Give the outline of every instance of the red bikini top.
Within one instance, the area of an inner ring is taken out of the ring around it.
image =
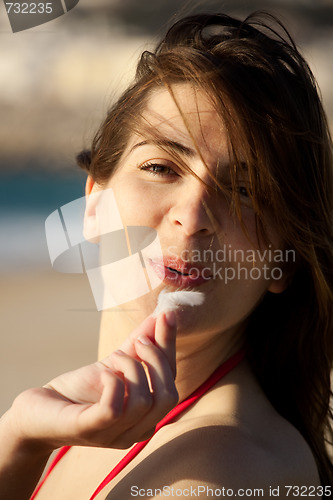
[[[240,350],[225,362],[196,390],[187,398],[172,409],[156,426],[154,434],[162,427],[167,424],[172,422],[177,416],[183,412],[203,395],[207,392],[223,377],[241,362],[244,357],[244,350]],[[135,444],[130,450],[114,468],[110,472],[100,484],[90,498],[90,500],[93,500],[101,490],[129,464],[147,444],[153,436],[145,441]],[[56,465],[72,446],[64,446],[59,450],[51,464],[44,478],[35,490],[30,499],[30,500],[34,500],[49,475]]]

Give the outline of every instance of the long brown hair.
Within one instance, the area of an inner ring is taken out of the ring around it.
[[[97,182],[104,183],[116,168],[132,132],[139,129],[139,121],[150,93],[155,87],[164,86],[172,92],[171,85],[176,82],[187,82],[206,91],[219,112],[228,131],[230,152],[236,165],[240,165],[240,154],[247,165],[251,188],[251,195],[259,230],[264,233],[264,212],[268,209],[286,247],[295,250],[296,262],[284,270],[289,274],[289,287],[281,294],[268,293],[250,318],[246,339],[248,358],[261,385],[274,407],[300,431],[312,449],[323,484],[333,486],[333,469],[326,446],[332,416],[329,405],[331,392],[330,379],[333,356],[333,177],[332,143],[315,79],[287,31],[276,18],[266,13],[254,13],[242,22],[222,14],[199,14],[182,19],[171,28],[154,52],[144,52],[138,65],[136,79],[109,112],[93,141],[91,149],[78,155],[78,161]],[[236,213],[240,214],[239,201],[235,196]],[[237,177],[237,168],[230,173]]]

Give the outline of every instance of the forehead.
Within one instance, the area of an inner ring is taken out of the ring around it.
[[[165,138],[172,140],[177,140],[187,147],[199,149],[202,154],[217,155],[227,151],[227,137],[225,128],[221,119],[213,104],[205,92],[188,84],[173,84],[170,91],[167,89],[159,89],[154,91],[149,98],[143,116],[143,121],[147,132]],[[142,136],[146,135],[143,128]],[[137,136],[133,141],[138,140]]]

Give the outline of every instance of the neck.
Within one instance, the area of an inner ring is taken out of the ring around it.
[[[179,396],[179,401],[183,400],[187,397],[203,383],[218,367],[243,346],[244,340],[243,333],[245,329],[238,326],[222,332],[211,332],[195,333],[191,334],[179,332],[177,334],[176,362],[177,368],[176,385]],[[118,348],[125,339],[138,324],[126,311],[127,310],[104,311],[102,315],[100,334],[99,351],[99,359],[102,359]]]
[[[177,371],[176,384],[179,395],[180,402],[187,397],[202,384],[203,384],[216,369],[243,346],[243,336],[240,331],[238,333],[235,329],[222,332],[217,332],[206,340],[197,338],[198,334],[177,337]]]

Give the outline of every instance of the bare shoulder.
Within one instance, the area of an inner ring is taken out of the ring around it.
[[[197,426],[193,421],[193,428],[178,435],[145,457],[114,489],[107,498],[128,498],[135,496],[158,498],[196,496],[204,498],[234,496],[254,496],[264,498],[279,497],[280,499],[289,497],[287,487],[317,488],[320,484],[312,454],[303,440],[293,428],[286,430],[285,440],[280,445],[263,443],[233,425],[219,425],[208,419]]]
[[[184,478],[191,471],[195,471],[194,477],[201,477],[209,483],[232,488],[243,486],[243,488],[294,485],[310,485],[315,486],[320,484],[317,469],[311,450],[301,435],[288,423],[281,418],[279,431],[276,426],[269,440],[265,435],[252,435],[249,429],[227,424],[219,425],[209,424],[209,418],[201,427],[184,434],[176,446],[177,450],[175,454],[181,465]]]
[[[231,488],[253,488],[263,487],[266,492],[275,485],[283,488],[287,485],[314,486],[320,485],[320,480],[316,464],[310,448],[301,434],[273,408],[262,391],[248,366],[244,365],[231,376],[230,383],[215,390],[215,392],[208,395],[206,401],[202,401],[210,411],[197,419],[198,426],[193,418],[192,431],[183,434],[181,448],[187,451],[187,460],[182,456],[188,470],[195,470],[211,484],[225,485]],[[183,453],[179,449],[176,455]]]

